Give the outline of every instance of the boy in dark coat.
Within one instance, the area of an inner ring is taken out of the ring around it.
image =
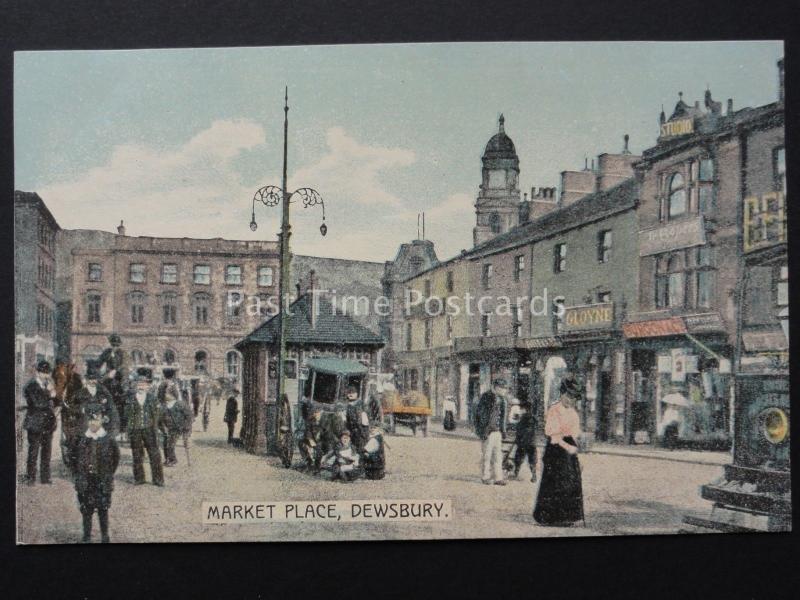
[[[520,468],[526,458],[532,474],[531,482],[536,482],[536,464],[537,450],[535,444],[535,431],[536,421],[532,413],[531,405],[528,401],[524,401],[519,404],[521,414],[517,426],[515,443],[516,449],[514,460],[514,479],[518,478]]]
[[[85,406],[84,411],[88,425],[78,443],[77,451],[75,487],[79,505],[83,520],[83,543],[91,541],[92,520],[93,514],[97,510],[101,533],[101,540],[104,544],[109,542],[108,512],[111,502],[114,475],[119,463],[120,454],[118,446],[112,435],[104,429],[104,422],[108,422],[108,417],[104,417],[104,407],[98,403],[92,403]]]

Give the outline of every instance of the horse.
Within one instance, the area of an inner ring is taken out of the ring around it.
[[[60,408],[60,414],[62,430],[62,454],[64,461],[70,472],[74,475],[76,466],[73,450],[82,431],[83,417],[81,406],[74,401],[75,395],[83,386],[82,380],[73,363],[59,363],[52,374],[56,393],[54,404]]]

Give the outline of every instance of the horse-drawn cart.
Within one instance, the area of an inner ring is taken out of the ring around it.
[[[421,429],[423,436],[427,436],[429,418],[432,413],[429,398],[420,391],[411,391],[403,393],[394,390],[388,390],[382,393],[382,407],[384,415],[388,418],[390,431],[393,435],[395,433],[397,424],[409,427],[415,436],[417,428]]]

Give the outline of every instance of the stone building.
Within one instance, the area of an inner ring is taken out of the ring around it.
[[[73,360],[96,357],[107,344],[107,336],[114,331],[123,338],[123,347],[134,364],[151,363],[181,367],[183,374],[206,373],[213,377],[226,377],[239,381],[241,372],[241,355],[232,345],[276,310],[278,293],[278,243],[206,239],[137,237],[126,236],[122,228],[107,247],[97,248],[75,245],[72,250],[72,284],[71,347]]]
[[[15,191],[14,196],[14,305],[15,327],[15,374],[17,398],[27,379],[34,374],[36,363],[40,360],[54,361],[57,353],[56,326],[56,241],[60,231],[59,225],[41,198],[35,193]]]

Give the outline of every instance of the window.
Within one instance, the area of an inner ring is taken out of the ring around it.
[[[131,263],[129,269],[129,281],[132,283],[145,283],[145,265],[141,263]]]
[[[144,311],[145,295],[141,292],[132,292],[130,295],[130,305],[131,323],[136,324],[142,324],[144,321]]]
[[[451,341],[453,337],[453,319],[452,315],[446,315],[446,337],[448,341]]]
[[[90,292],[87,296],[87,321],[90,323],[101,323],[101,294],[94,292]]]
[[[484,289],[491,289],[491,282],[493,271],[492,264],[484,264],[482,270],[482,283]]]
[[[164,325],[173,326],[177,324],[177,296],[174,294],[165,294],[162,298],[162,321]]]
[[[699,181],[704,182],[712,182],[714,178],[714,165],[713,160],[709,158],[705,158],[700,160],[699,165]]]
[[[273,286],[273,271],[272,267],[266,266],[259,266],[257,272],[257,282],[258,286]]]
[[[168,365],[173,365],[176,361],[176,354],[173,349],[168,349],[164,351],[163,359],[164,363]]]
[[[454,276],[452,271],[447,271],[446,276],[446,289],[448,293],[452,293],[454,290]]]
[[[522,273],[525,268],[525,259],[524,255],[517,255],[514,260],[514,281],[520,281]]]
[[[99,263],[89,263],[88,268],[88,280],[92,282],[98,282],[102,280],[102,265]]]
[[[178,271],[177,264],[172,264],[168,263],[162,265],[162,270],[161,283],[166,284],[176,284]]]
[[[521,337],[523,316],[522,306],[518,305],[514,305],[512,308],[512,312],[514,316],[514,320],[512,324],[512,332],[515,338]]]
[[[425,340],[425,347],[430,349],[432,340],[432,319],[425,319],[425,328],[424,332]]]
[[[490,322],[490,314],[483,314],[481,317],[481,334],[483,337],[487,337],[491,335]]]
[[[610,303],[611,301],[611,292],[609,291],[604,291],[602,292],[598,292],[597,295],[597,302],[600,303]]]
[[[684,306],[685,278],[681,256],[677,255],[659,257],[657,261],[656,284],[656,308],[680,308]]]
[[[270,311],[277,307],[272,308],[271,304],[270,295],[261,293],[258,297],[259,302],[258,306],[260,317],[267,318],[276,313]]]
[[[242,267],[238,265],[227,265],[225,272],[225,283],[229,285],[241,285],[242,281]]]
[[[226,314],[228,321],[234,323],[238,322],[241,316],[242,294],[237,292],[227,293],[226,306]]]
[[[502,229],[500,214],[496,213],[491,213],[489,221],[490,229],[492,233],[497,234],[501,233]]]
[[[668,201],[668,218],[674,218],[680,216],[686,213],[687,208],[686,193],[683,176],[679,173],[675,173],[670,179]]]
[[[788,265],[781,265],[779,268],[778,275],[777,294],[776,303],[780,306],[784,306],[788,305],[788,298],[789,294],[788,283]]]
[[[780,191],[786,194],[786,175],[785,152],[785,148],[781,147],[775,149],[773,159],[774,167],[775,191]]]
[[[610,259],[613,239],[613,235],[611,230],[599,231],[598,236],[597,257],[599,263],[607,263]]]
[[[194,265],[193,280],[195,284],[204,285],[210,285],[210,265],[198,264],[199,265]]]
[[[431,297],[431,282],[429,279],[424,281],[424,296],[426,299]]]
[[[229,378],[237,379],[239,375],[240,369],[240,356],[238,352],[231,350],[226,355],[226,373]]]
[[[209,313],[209,304],[210,302],[208,294],[195,294],[193,298],[194,310],[194,324],[202,326],[208,325]]]
[[[699,307],[709,308],[711,305],[713,278],[713,270],[698,270],[696,273],[697,291],[696,306]]]
[[[566,243],[559,243],[554,246],[554,272],[559,273],[564,271],[566,265],[567,247]]]
[[[207,372],[207,366],[208,356],[206,352],[202,350],[196,352],[195,357],[195,363],[194,368],[195,372],[199,373],[203,373]]]
[[[145,357],[143,351],[139,349],[135,349],[131,351],[131,358],[133,365],[138,365],[145,364]]]
[[[406,351],[412,351],[412,323],[407,323],[406,326],[406,340],[405,338],[406,346]]]
[[[709,215],[714,212],[714,191],[712,186],[706,185],[701,185],[698,190],[698,211],[700,214]]]

